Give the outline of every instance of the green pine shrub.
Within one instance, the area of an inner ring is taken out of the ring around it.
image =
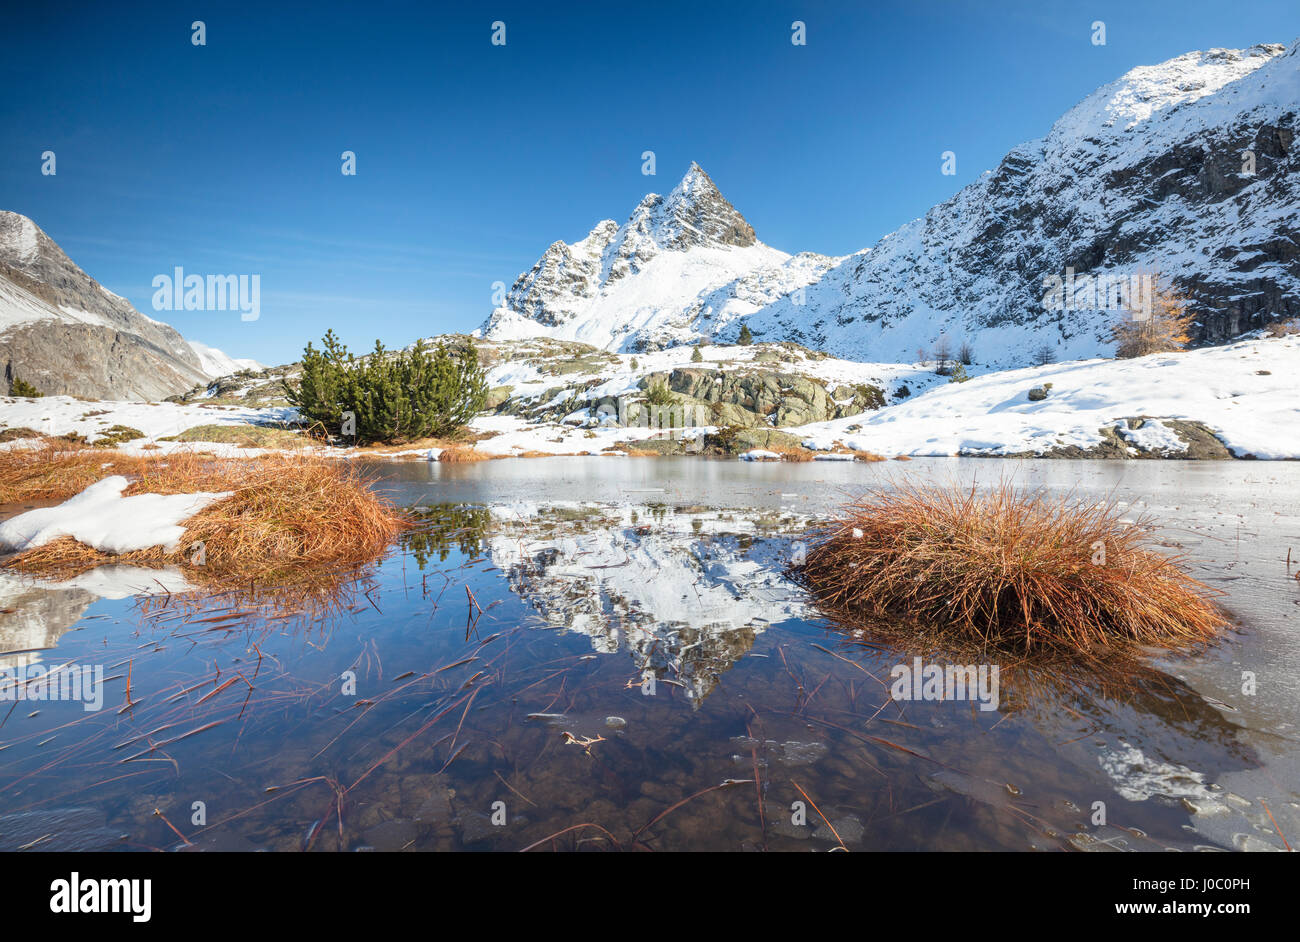
[[[15,376],[11,379],[9,395],[13,397],[17,397],[38,398],[44,395],[29,383],[19,377]]]
[[[393,444],[429,437],[447,437],[464,427],[483,407],[487,396],[485,375],[472,344],[438,344],[430,350],[421,340],[408,350],[389,351],[377,340],[373,352],[363,358],[352,355],[331,330],[327,332],[318,351],[308,342],[303,357],[299,384],[283,383],[288,399],[308,422],[319,424],[329,435],[343,435],[345,413],[352,413],[355,420],[355,439],[358,444],[376,443]]]
[[[646,395],[646,399],[648,403],[654,406],[661,407],[671,406],[677,402],[677,396],[671,391],[666,383],[656,383],[649,386]]]

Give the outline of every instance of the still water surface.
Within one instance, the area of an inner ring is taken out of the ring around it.
[[[1183,850],[1280,849],[1300,835],[1300,750],[1296,743],[1300,534],[1300,464],[921,460],[905,463],[752,464],[694,459],[574,458],[452,464],[377,463],[378,486],[423,518],[378,564],[344,575],[314,602],[274,586],[231,597],[167,594],[177,576],[103,573],[51,588],[4,576],[0,668],[102,666],[104,708],[59,701],[0,701],[0,848],[363,850],[675,849],[868,850]],[[1162,659],[1123,679],[1069,675],[1004,664],[995,710],[972,700],[891,700],[891,670],[923,653],[864,641],[821,619],[784,572],[803,529],[848,495],[908,476],[991,484],[1003,479],[1122,500],[1160,522],[1164,539],[1223,599],[1241,628],[1216,648],[1191,657]]]

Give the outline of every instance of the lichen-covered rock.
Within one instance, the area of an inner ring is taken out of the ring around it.
[[[507,402],[510,398],[513,387],[508,385],[491,388],[488,392],[484,404],[484,411],[495,411]]]
[[[858,389],[842,387],[849,404],[839,405],[821,382],[809,377],[763,369],[723,370],[691,367],[647,375],[639,381],[639,387],[647,392],[661,385],[680,397],[683,403],[708,404],[714,417],[710,424],[752,426],[775,424],[779,427],[789,427],[824,421],[871,408],[869,395]]]

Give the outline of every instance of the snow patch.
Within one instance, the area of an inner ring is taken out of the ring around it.
[[[1127,429],[1125,418],[1153,416],[1201,423],[1238,456],[1252,455],[1261,459],[1300,459],[1300,408],[1295,395],[1294,377],[1300,372],[1300,337],[1288,337],[1123,360],[1096,359],[990,373],[962,383],[943,384],[884,409],[789,430],[803,437],[805,446],[825,450],[838,440],[851,449],[889,455],[944,456],[960,454],[999,454],[1040,453],[1073,444],[1086,449],[1103,443],[1102,428],[1114,428],[1130,444],[1157,451],[1183,453],[1188,446],[1160,419],[1147,419],[1142,429]],[[1029,402],[1028,389],[1052,383],[1046,399]]]
[[[1144,801],[1156,796],[1173,799],[1207,799],[1213,797],[1213,793],[1205,783],[1205,776],[1186,767],[1151,758],[1132,745],[1122,742],[1115,748],[1105,750],[1097,757],[1101,768],[1113,781],[1117,792],[1129,801]]]
[[[12,518],[0,525],[0,547],[8,551],[23,551],[39,547],[61,537],[70,537],[101,552],[120,554],[160,546],[169,552],[177,549],[184,532],[183,522],[213,502],[231,496],[232,492],[165,495],[147,494],[124,497],[121,492],[130,484],[124,476],[114,475],[97,482],[56,507],[36,509]]]

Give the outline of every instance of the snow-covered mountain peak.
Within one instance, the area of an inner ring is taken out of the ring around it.
[[[571,244],[553,242],[530,271],[519,276],[504,300],[480,330],[493,339],[514,339],[544,334],[614,349],[638,349],[687,342],[702,334],[692,323],[699,316],[715,316],[714,325],[722,325],[809,283],[836,261],[818,256],[802,257],[787,269],[791,257],[756,240],[753,229],[698,163],[693,162],[677,185],[667,195],[647,194],[621,226],[608,219],[597,224],[582,241]]]
[[[744,247],[755,244],[757,240],[752,228],[740,213],[722,194],[709,176],[698,163],[692,162],[686,173],[662,204],[659,239],[665,247],[679,248],[708,243]]]
[[[189,346],[199,358],[203,372],[212,379],[228,376],[243,370],[261,371],[267,367],[252,358],[232,358],[221,350],[196,340],[188,340]]]
[[[1300,211],[1296,117],[1300,107],[1300,43],[1192,53],[1132,71],[1088,96],[1054,124],[1046,137],[1014,147],[996,168],[875,245],[829,270],[801,299],[785,298],[747,318],[753,336],[763,340],[793,339],[840,356],[908,361],[943,338],[970,340],[981,364],[1022,365],[1045,344],[1060,359],[1106,355],[1113,349],[1109,326],[1120,316],[1114,303],[1091,288],[1157,269],[1189,298],[1197,319],[1193,336],[1198,342],[1221,342],[1300,313],[1300,263],[1292,248]],[[1086,288],[1053,309],[1045,303],[1045,283],[1078,274]]]
[[[1159,64],[1134,68],[1116,80],[1101,87],[1063,115],[1052,128],[1049,139],[1096,138],[1104,134],[1119,134],[1130,131],[1169,109],[1201,99],[1250,74],[1287,50],[1283,44],[1258,44],[1246,49],[1214,49],[1189,52]]]
[[[1138,272],[1158,270],[1187,296],[1196,317],[1193,340],[1213,344],[1300,314],[1300,259],[1293,250],[1300,227],[1300,128],[1300,42],[1190,52],[1159,64],[1134,68],[1069,109],[1041,138],[1012,148],[997,167],[869,248],[840,259],[789,255],[765,245],[697,163],[667,196],[648,195],[621,227],[606,224],[578,245],[553,247],[483,325],[487,337],[509,339],[544,335],[632,353],[706,338],[733,343],[743,322],[760,341],[792,340],[841,357],[912,362],[936,344],[970,342],[981,364],[1022,365],[1045,346],[1061,359],[1108,354],[1118,308],[1104,286],[1130,283]],[[1068,302],[1049,307],[1047,285],[1070,280]]]
[[[602,275],[605,280],[616,279],[638,272],[645,263],[663,251],[681,251],[699,247],[749,247],[758,243],[751,226],[724,196],[701,166],[693,161],[681,180],[666,197],[653,193],[647,194],[633,211],[626,222],[608,242],[603,261]]]

